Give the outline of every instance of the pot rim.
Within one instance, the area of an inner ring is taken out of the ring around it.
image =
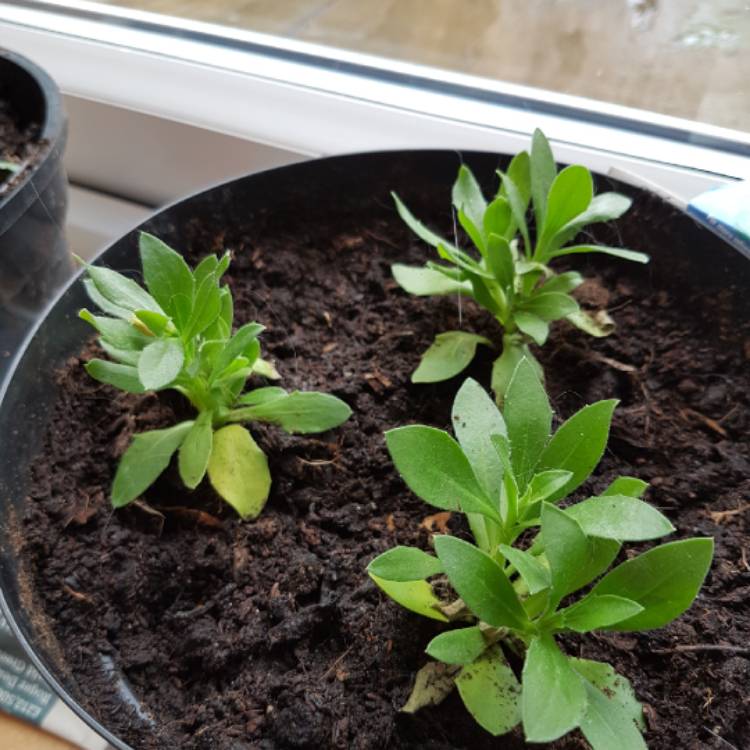
[[[4,234],[39,196],[56,171],[50,164],[56,165],[62,156],[67,138],[67,120],[64,112],[61,92],[53,79],[43,68],[24,56],[7,49],[0,48],[0,61],[7,61],[31,77],[44,101],[44,119],[38,139],[46,142],[46,147],[40,159],[19,183],[6,195],[0,198],[0,237]]]

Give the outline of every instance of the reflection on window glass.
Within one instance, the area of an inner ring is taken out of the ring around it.
[[[745,0],[462,0],[256,0],[108,0],[113,4],[249,29],[452,70],[655,111],[742,130],[750,130],[750,3]]]

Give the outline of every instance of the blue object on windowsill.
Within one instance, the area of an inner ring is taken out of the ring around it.
[[[686,209],[691,216],[730,244],[750,259],[750,181],[742,181],[718,187],[701,194],[689,202]]]

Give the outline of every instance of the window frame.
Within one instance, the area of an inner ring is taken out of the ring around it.
[[[262,168],[303,158],[358,151],[409,148],[451,148],[511,152],[526,147],[534,127],[543,127],[561,161],[578,161],[602,173],[614,168],[638,173],[688,198],[727,179],[750,178],[750,134],[597,101],[257,33],[81,0],[20,0],[0,3],[0,35],[6,45],[42,63],[58,81],[73,111],[87,103],[120,111],[122,124],[109,133],[109,144],[129,142],[128,115],[135,113],[171,123],[186,138],[184,154],[191,154],[187,129],[215,136],[220,153],[228,155],[239,142],[250,142],[265,154],[237,167]],[[109,158],[107,172],[94,177],[74,159],[67,160],[71,177],[91,186],[148,203],[159,203],[223,177],[197,165],[186,177],[184,161],[176,183],[161,192],[153,188],[156,179],[168,180],[162,163],[155,174],[152,158],[128,151],[125,155],[129,172],[138,171],[142,182],[120,186]],[[71,121],[71,137],[96,142],[92,117]]]

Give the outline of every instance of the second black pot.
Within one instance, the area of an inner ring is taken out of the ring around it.
[[[22,130],[34,123],[39,127],[38,140],[43,150],[36,164],[28,169],[20,181],[0,196],[0,379],[4,375],[12,355],[35,320],[60,287],[73,274],[73,264],[65,241],[64,227],[67,204],[67,182],[62,161],[67,135],[66,121],[59,89],[47,73],[29,60],[12,52],[0,50],[0,98],[8,103]]]

